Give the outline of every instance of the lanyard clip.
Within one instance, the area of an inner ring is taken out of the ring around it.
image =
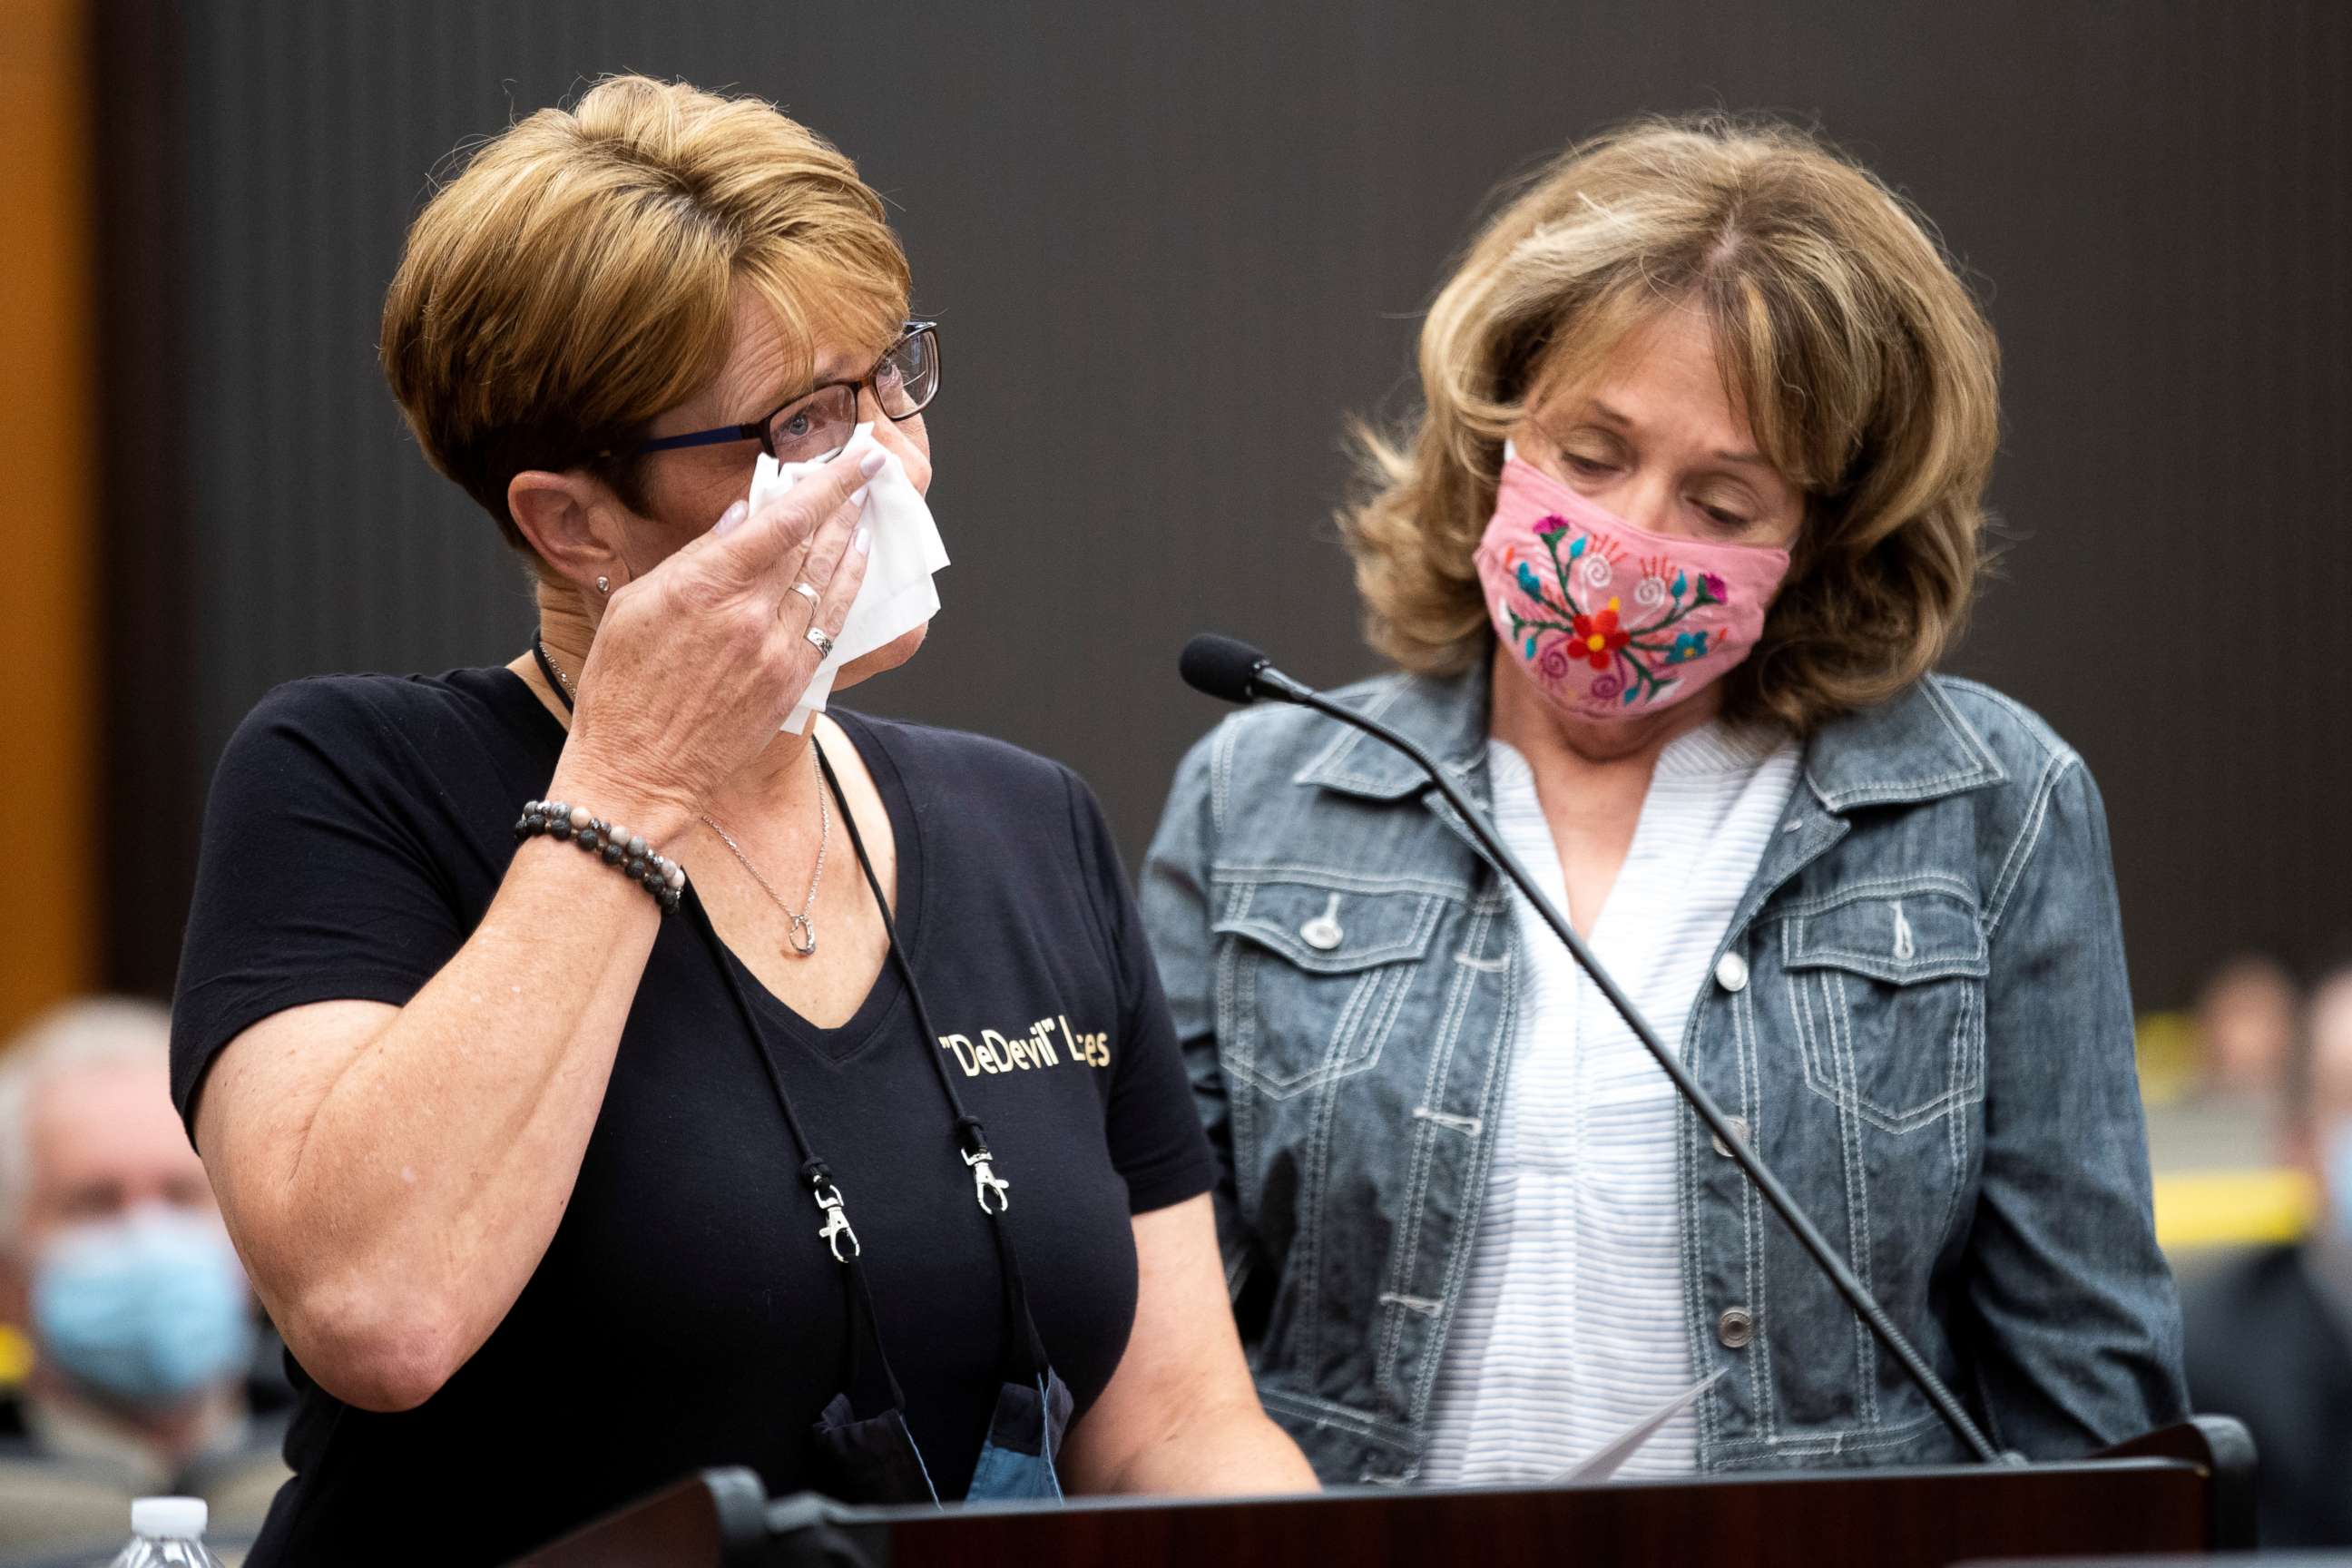
[[[992,1157],[988,1150],[983,1146],[963,1153],[962,1158],[974,1173],[976,1198],[982,1211],[992,1215],[1004,1213],[1009,1207],[1009,1182],[995,1176],[991,1163]]]
[[[817,1205],[825,1216],[820,1237],[827,1242],[837,1262],[846,1263],[863,1253],[859,1242],[846,1217],[843,1201],[836,1186],[824,1182],[814,1189],[813,1195]],[[845,1255],[842,1248],[842,1238],[846,1237],[850,1251]]]

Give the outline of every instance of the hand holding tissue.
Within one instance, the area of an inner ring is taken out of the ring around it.
[[[941,607],[933,575],[949,563],[942,540],[922,496],[908,479],[900,458],[875,441],[869,422],[858,425],[846,450],[854,454],[868,449],[884,451],[887,462],[869,482],[859,522],[872,532],[866,574],[832,652],[824,658],[782,728],[785,732],[802,733],[812,713],[823,710],[840,668],[930,621]],[[764,454],[758,459],[749,500],[752,511],[824,466],[821,461],[782,464]]]

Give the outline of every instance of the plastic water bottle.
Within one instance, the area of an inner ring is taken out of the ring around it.
[[[185,1497],[152,1497],[136,1500],[131,1506],[133,1538],[113,1560],[113,1568],[223,1568],[219,1559],[205,1546],[202,1540],[208,1523],[208,1505],[203,1499]]]

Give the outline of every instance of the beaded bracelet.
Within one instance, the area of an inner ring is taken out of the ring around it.
[[[605,864],[617,868],[654,896],[665,916],[678,910],[686,880],[684,868],[653,851],[643,837],[592,816],[585,808],[557,801],[528,801],[513,830],[519,842],[541,834],[575,842],[582,850],[598,856]]]

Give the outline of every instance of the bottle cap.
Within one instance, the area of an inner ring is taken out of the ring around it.
[[[201,1540],[208,1523],[208,1506],[205,1499],[191,1497],[152,1497],[136,1500],[131,1506],[131,1524],[134,1534],[150,1539]]]

